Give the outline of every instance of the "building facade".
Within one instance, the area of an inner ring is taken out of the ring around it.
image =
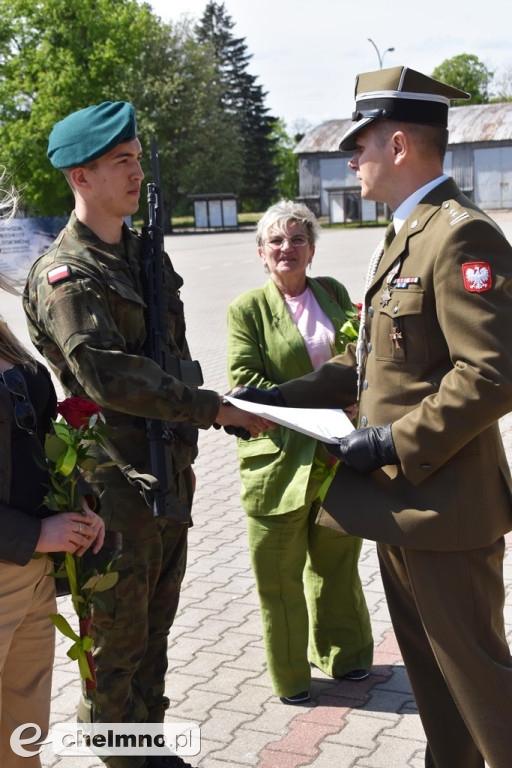
[[[455,179],[460,188],[484,210],[512,209],[512,102],[450,107],[448,121],[449,141],[443,170]],[[319,216],[328,217],[331,222],[370,221],[387,218],[389,213],[382,204],[362,200],[359,185],[353,171],[347,167],[352,153],[338,151],[339,141],[351,124],[351,119],[327,121],[308,132],[295,149],[299,164],[299,197]]]

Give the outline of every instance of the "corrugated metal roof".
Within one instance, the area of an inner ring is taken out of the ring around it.
[[[501,141],[512,140],[512,102],[504,102],[480,105],[472,105],[465,107],[454,107],[449,109],[449,144],[455,144],[490,141]]]
[[[497,103],[454,107],[449,109],[448,125],[449,131],[449,144],[457,144],[490,141],[503,141],[512,140],[512,102]],[[353,122],[349,119],[326,121],[307,133],[295,148],[297,154],[338,151],[340,139]]]
[[[337,151],[342,136],[352,123],[351,119],[343,120],[330,120],[323,123],[306,133],[295,149],[295,153],[309,153]]]

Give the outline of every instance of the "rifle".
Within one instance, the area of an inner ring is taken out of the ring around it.
[[[165,289],[164,242],[162,219],[162,198],[160,184],[158,153],[154,138],[152,144],[152,159],[153,181],[147,184],[147,196],[149,216],[149,225],[142,228],[142,245],[141,250],[142,264],[143,293],[146,306],[146,331],[145,354],[159,365],[166,373],[190,386],[200,386],[203,382],[200,364],[196,361],[182,360],[171,353],[167,342],[168,336],[167,294]],[[180,439],[192,445],[197,441],[197,430],[183,424],[146,418],[147,434],[150,450],[151,472],[157,480],[156,486],[143,492],[144,497],[153,510],[155,517],[162,517],[186,524],[190,522],[190,507],[178,499],[173,489],[173,445]]]

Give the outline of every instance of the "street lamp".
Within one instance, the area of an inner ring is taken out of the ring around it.
[[[383,61],[384,57],[387,52],[392,52],[396,49],[394,47],[390,47],[385,50],[381,55],[377,46],[373,40],[369,38],[368,39],[368,40],[373,46],[374,47],[378,57],[379,63],[379,68],[382,69],[383,67]]]

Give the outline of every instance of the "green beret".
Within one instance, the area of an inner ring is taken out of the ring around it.
[[[57,168],[71,168],[94,160],[104,155],[120,143],[133,140],[137,135],[137,126],[134,106],[129,103],[120,101],[118,102],[106,102],[77,111],[56,123],[50,135],[47,154],[53,166]]]
[[[357,76],[355,89],[356,107],[352,117],[354,123],[341,139],[339,149],[344,151],[356,149],[356,136],[360,130],[377,119],[389,119],[399,121],[434,125],[447,126],[450,102],[454,99],[470,99],[470,94],[404,66],[363,73]]]

